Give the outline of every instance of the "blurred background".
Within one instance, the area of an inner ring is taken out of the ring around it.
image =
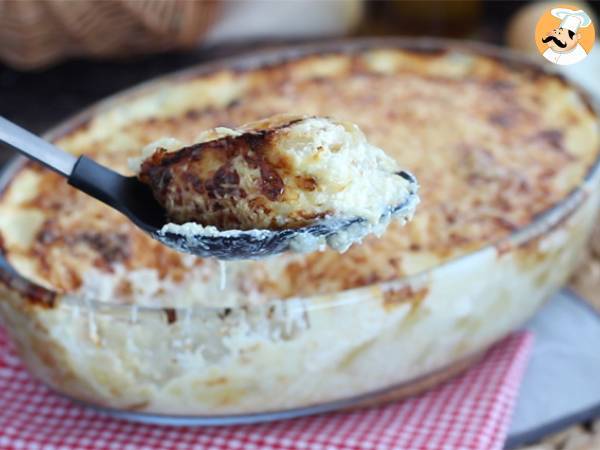
[[[535,51],[532,35],[537,19],[548,6],[545,2],[471,0],[465,1],[269,0],[99,0],[95,1],[75,0],[0,0],[0,115],[39,133],[99,99],[150,78],[208,60],[286,44],[356,36],[434,36],[483,41],[527,51]],[[580,3],[589,11],[600,12],[600,3]],[[0,162],[7,157],[3,149]]]

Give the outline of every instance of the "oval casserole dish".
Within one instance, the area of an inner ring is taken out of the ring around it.
[[[417,176],[422,186],[422,202],[412,223],[405,228],[392,226],[381,239],[370,239],[341,255],[331,251],[307,255],[284,255],[259,261],[220,264],[176,254],[142,234],[117,213],[75,191],[55,175],[18,159],[5,170],[0,201],[0,316],[30,371],[59,393],[134,420],[184,424],[227,424],[290,417],[412,395],[465,369],[483,351],[526,321],[570,275],[590,234],[600,202],[598,156],[600,145],[598,118],[587,95],[545,67],[492,47],[436,40],[377,39],[342,42],[279,50],[194,68],[143,85],[101,102],[46,135],[69,152],[88,154],[126,174],[127,160],[147,143],[166,135],[190,143],[201,130],[216,126],[232,127],[280,112],[327,115],[356,122],[370,139]]]

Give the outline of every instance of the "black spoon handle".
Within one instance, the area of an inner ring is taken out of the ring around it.
[[[124,177],[84,156],[77,157],[58,148],[48,142],[0,116],[0,144],[3,144],[40,163],[52,170],[66,177],[71,185],[115,208],[123,211],[122,196],[127,193],[124,189]]]
[[[80,156],[77,160],[68,181],[70,185],[118,210],[123,210],[123,201],[127,199],[126,178],[121,175],[85,156]]]
[[[138,181],[136,177],[126,177],[104,166],[85,156],[80,156],[75,165],[72,173],[68,180],[69,184],[121,212],[142,229],[147,232],[152,233],[161,228],[165,222],[165,214],[163,209],[156,201],[149,187]]]
[[[52,170],[66,177],[70,176],[77,161],[76,157],[58,148],[46,141],[0,116],[0,143],[9,147],[21,153],[29,158],[37,161]]]

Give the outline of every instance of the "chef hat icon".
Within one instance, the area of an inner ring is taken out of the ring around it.
[[[551,10],[551,14],[555,17],[561,19],[560,27],[564,29],[570,30],[576,33],[580,27],[583,28],[588,27],[591,23],[591,19],[588,14],[581,10],[572,10],[568,8],[555,8]]]

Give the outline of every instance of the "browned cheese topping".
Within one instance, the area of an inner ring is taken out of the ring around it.
[[[403,228],[392,223],[381,239],[372,238],[341,255],[332,250],[303,256],[282,256],[263,262],[246,262],[244,280],[229,288],[281,297],[336,291],[415,273],[498,240],[530,222],[540,213],[558,202],[580,184],[599,152],[598,120],[579,94],[561,80],[532,69],[512,69],[493,59],[454,52],[427,55],[389,49],[354,56],[339,54],[309,57],[249,72],[224,71],[178,83],[170,92],[152,92],[103,115],[57,143],[72,151],[91,155],[101,162],[126,173],[128,158],[138,156],[140,148],[163,136],[173,136],[190,146],[199,131],[223,125],[231,128],[271,115],[285,113],[334,117],[358,124],[370,141],[419,178],[422,202],[413,221]],[[122,266],[127,270],[156,269],[162,278],[176,281],[184,277],[190,266],[204,266],[211,263],[200,259],[191,261],[151,240],[119,214],[67,186],[60,177],[29,165],[14,181],[0,203],[0,228],[8,256],[20,271],[59,290],[75,290],[81,285],[83,272],[92,267],[108,273]],[[191,146],[181,155],[155,154],[143,175],[152,179],[171,158],[191,158],[194,164],[212,164],[223,152],[244,152],[234,139],[224,139],[204,148],[210,158],[193,160],[197,147]],[[281,183],[272,166],[258,160],[249,162],[260,170],[266,199],[281,196]],[[197,189],[215,192],[239,188],[235,173],[224,169]],[[306,190],[311,188],[311,180],[297,180]],[[173,171],[172,177],[185,177],[183,172]],[[215,221],[227,224],[226,214]]]
[[[235,130],[220,128],[204,131],[196,144],[185,146],[172,138],[164,138],[143,148],[141,158],[129,161],[141,181],[149,185],[170,221],[177,224],[192,223],[224,229],[288,229],[309,225],[320,219],[332,217],[342,219],[363,218],[369,224],[385,228],[380,219],[393,206],[404,204],[418,187],[408,175],[400,177],[401,170],[396,161],[382,150],[369,144],[366,137],[356,125],[348,122],[342,123],[331,118],[278,115],[247,124]],[[411,216],[415,208],[408,208],[406,216]]]

